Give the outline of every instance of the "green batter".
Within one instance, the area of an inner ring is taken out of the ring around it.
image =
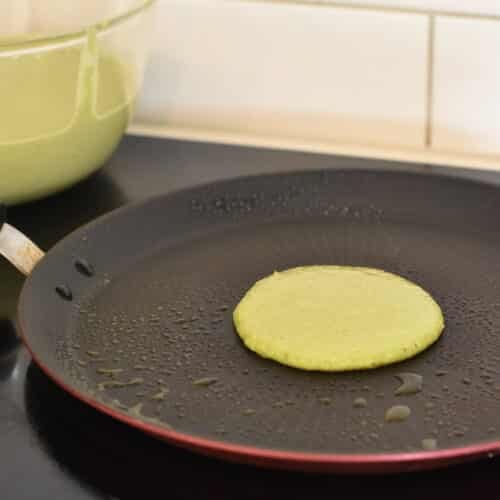
[[[86,176],[103,164],[116,147],[127,125],[131,103],[126,94],[129,76],[124,68],[117,60],[103,52],[99,52],[95,32],[90,31],[85,46],[70,44],[56,50],[26,52],[17,54],[12,47],[0,46],[0,199],[7,203],[15,203],[45,195],[63,188]],[[34,44],[33,49],[41,49]]]
[[[239,335],[247,347],[264,357],[273,359],[283,364],[307,370],[338,371],[374,368],[410,358],[425,349],[437,340],[444,328],[444,320],[440,307],[426,291],[409,281],[393,274],[372,268],[332,266],[311,266],[296,268],[274,274],[259,281],[248,291],[234,311],[234,322]]]

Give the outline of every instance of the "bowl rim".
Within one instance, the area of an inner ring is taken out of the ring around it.
[[[23,49],[36,47],[47,46],[64,42],[72,42],[85,39],[89,29],[95,29],[97,34],[104,33],[134,17],[152,6],[158,0],[139,0],[136,5],[129,9],[114,16],[107,18],[78,30],[77,31],[63,32],[53,35],[35,34],[23,36],[22,40],[18,40],[14,37],[7,37],[3,39],[0,36],[0,52],[6,49],[10,50]]]

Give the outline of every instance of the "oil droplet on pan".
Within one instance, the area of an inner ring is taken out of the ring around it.
[[[99,374],[106,375],[110,377],[113,377],[122,372],[123,372],[123,369],[119,368],[111,369],[113,368],[99,368],[95,371]]]
[[[129,381],[125,381],[125,382],[113,380],[102,382],[98,384],[98,388],[101,392],[107,388],[121,388],[129,386],[138,385],[143,383],[143,379],[141,378],[134,378]]]
[[[193,385],[200,386],[209,386],[217,382],[219,378],[215,377],[204,377],[193,381]]]
[[[169,389],[165,387],[162,387],[158,393],[157,393],[150,397],[152,398],[150,399],[158,401],[163,401],[168,393],[169,393]]]
[[[385,416],[385,422],[395,422],[404,421],[410,416],[411,412],[410,408],[405,405],[396,405],[391,407],[386,411]]]
[[[357,397],[353,402],[353,406],[356,408],[365,408],[368,404],[366,399],[361,397]]]
[[[332,404],[332,399],[329,397],[321,397],[317,399],[321,404],[325,405],[329,405]]]
[[[56,286],[55,290],[60,297],[65,300],[70,301],[73,299],[73,294],[71,290],[67,285],[63,284],[64,285],[60,285]]]
[[[434,450],[437,448],[437,440],[433,438],[426,438],[421,441],[422,448],[427,451]]]
[[[77,271],[84,275],[88,277],[90,277],[94,275],[94,271],[93,266],[84,259],[80,258],[77,258],[74,264]]]
[[[402,383],[400,387],[395,391],[395,395],[409,395],[418,393],[422,390],[423,378],[421,375],[413,373],[406,372],[397,374],[396,376]]]

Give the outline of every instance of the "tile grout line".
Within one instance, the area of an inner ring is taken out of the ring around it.
[[[425,148],[432,148],[433,123],[433,114],[434,94],[433,90],[435,58],[435,15],[430,15],[429,18],[428,35],[427,58],[427,71],[426,94],[426,116],[425,139]]]
[[[363,3],[363,1],[351,4],[341,0],[249,0],[237,0],[241,3],[258,3],[262,4],[297,5],[322,7],[341,8],[357,10],[362,10],[385,13],[406,14],[414,14],[469,19],[500,21],[500,15],[496,14],[485,14],[459,11],[455,12],[451,11],[434,9],[423,9],[407,7],[396,7],[384,5],[375,5]]]

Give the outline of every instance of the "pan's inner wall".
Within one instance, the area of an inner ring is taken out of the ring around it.
[[[440,449],[500,438],[500,372],[500,240],[494,215],[500,212],[500,192],[493,187],[437,177],[382,172],[334,171],[262,177],[209,186],[160,199],[115,215],[70,237],[54,250],[32,276],[23,295],[21,312],[26,338],[41,362],[60,375],[64,382],[121,411],[154,424],[205,437],[268,448],[332,453],[419,450],[423,439],[435,438]],[[414,359],[373,371],[338,374],[313,373],[292,369],[258,357],[245,348],[233,330],[232,310],[252,283],[275,270],[310,264],[341,264],[377,267],[406,277],[427,289],[442,307],[447,327],[439,342]],[[423,390],[415,395],[395,396],[399,383],[395,376],[402,372],[413,372],[424,376]],[[407,405],[412,411],[406,422],[385,423],[385,410],[396,404]],[[71,264],[75,256],[86,257],[98,270],[95,278],[80,277]],[[76,301],[67,304],[56,296],[52,287],[64,281],[74,289]],[[353,407],[356,398],[365,398],[367,407]]]

